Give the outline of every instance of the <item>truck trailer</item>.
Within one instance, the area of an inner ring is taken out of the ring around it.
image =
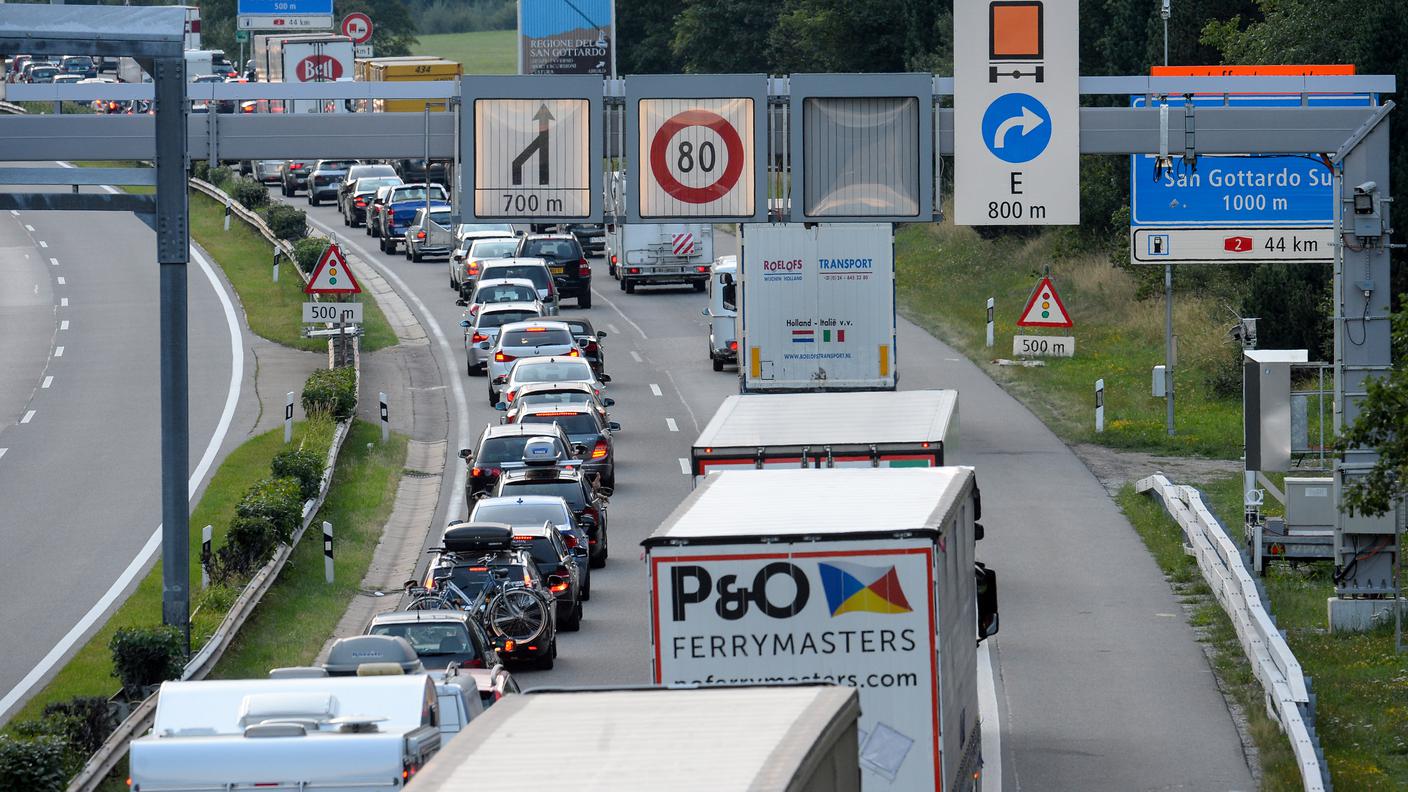
[[[691,447],[691,471],[696,480],[715,470],[939,467],[956,464],[958,444],[958,392],[951,390],[921,390],[917,391],[793,394],[747,394],[727,397]]]
[[[422,56],[406,56],[357,60],[356,65],[357,77],[362,80],[380,82],[447,81],[459,79],[463,72],[463,66],[458,62],[441,58]],[[445,112],[445,100],[408,98],[404,99],[376,99],[372,101],[372,109],[377,112],[424,112],[428,101],[431,112]]]
[[[700,790],[770,792],[859,792],[861,785],[857,758],[859,705],[855,691],[831,684],[707,689],[544,690],[505,698],[462,732],[406,786],[407,792],[463,792],[468,790],[521,788],[543,774],[531,766],[542,761],[545,740],[551,741],[551,762],[564,787],[583,792],[663,792],[667,790]]]
[[[740,265],[737,287],[740,391],[747,392],[795,392],[852,390],[893,390],[898,383],[896,337],[895,281],[892,226],[880,223],[797,224],[741,224]]]
[[[612,176],[608,191],[609,221],[605,226],[604,254],[607,259],[609,274],[618,279],[621,290],[633,294],[638,286],[673,285],[689,285],[698,291],[704,291],[709,283],[714,255],[713,225],[709,223],[676,222],[672,223],[625,223],[627,194],[624,176],[618,172]]]
[[[767,470],[710,474],[644,542],[650,589],[654,681],[667,687],[822,682],[857,687],[861,706],[859,760],[865,792],[931,790],[945,791],[978,789],[981,766],[975,631],[995,632],[996,576],[974,564],[980,502],[972,468],[945,467],[922,469]]]
[[[354,76],[354,48],[350,38],[339,35],[315,33],[279,33],[254,36],[254,53],[258,80],[265,82],[284,82],[293,83],[351,81]],[[298,99],[283,101],[283,111],[290,113],[312,113],[341,112],[347,109],[348,100],[323,99]]]

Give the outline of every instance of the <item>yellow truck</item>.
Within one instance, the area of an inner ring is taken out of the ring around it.
[[[386,82],[425,81],[443,81],[455,79],[462,75],[464,69],[460,63],[433,56],[405,56],[359,59],[355,63],[356,80]],[[379,99],[373,101],[373,110],[377,112],[424,112],[427,103],[426,99]],[[441,111],[445,109],[440,100],[431,100],[431,111]]]

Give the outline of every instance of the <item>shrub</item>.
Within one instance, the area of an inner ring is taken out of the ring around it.
[[[329,414],[336,420],[344,420],[352,416],[356,406],[357,399],[355,373],[351,367],[316,370],[308,378],[303,389],[301,401],[306,414],[321,413]]]
[[[267,188],[260,182],[252,179],[242,178],[235,182],[231,194],[235,201],[250,209],[257,209],[268,204],[269,200]]]
[[[209,169],[208,173],[209,177],[208,181],[220,189],[225,190],[235,177],[233,170],[225,166],[221,166],[213,169]]]
[[[101,697],[82,696],[46,705],[42,712],[42,719],[53,724],[51,733],[62,737],[71,751],[76,755],[80,763],[97,751],[116,727],[116,720],[107,700]]]
[[[311,275],[319,259],[329,244],[326,239],[314,237],[307,237],[297,241],[294,246],[298,267],[305,273]]]
[[[277,477],[290,477],[298,481],[301,497],[305,500],[315,498],[319,491],[324,468],[324,458],[315,453],[304,449],[297,449],[277,453],[273,459],[271,467],[273,475]]]
[[[277,238],[290,241],[300,240],[307,234],[306,215],[304,211],[282,203],[271,203],[264,208],[261,213],[272,231]]]
[[[117,630],[109,644],[115,672],[122,684],[122,690],[131,701],[141,698],[147,687],[179,677],[183,670],[184,654],[184,639],[181,631],[174,626],[159,626],[124,628]]]
[[[208,160],[195,160],[192,165],[192,176],[197,179],[204,181],[209,181],[210,172]]]
[[[25,790],[29,792],[60,792],[66,788],[67,775],[65,771],[66,747],[62,739],[52,736],[43,736],[32,739],[17,740],[7,735],[0,735],[0,789],[11,790]]]
[[[249,517],[237,515],[230,522],[225,538],[225,543],[213,553],[209,572],[214,581],[232,584],[238,580],[246,578],[263,565],[271,558],[279,542],[277,530],[268,519],[261,517]]]
[[[262,479],[252,485],[236,506],[236,517],[265,520],[270,524],[276,544],[289,541],[301,522],[303,501],[299,481],[289,477],[269,478]]]

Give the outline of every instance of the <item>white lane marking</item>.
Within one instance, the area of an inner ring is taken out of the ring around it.
[[[64,355],[65,347],[61,345],[56,347],[54,357],[61,357]]]
[[[1001,731],[999,712],[995,689],[993,666],[989,650],[989,644],[986,640],[977,648],[977,668],[978,672],[977,687],[981,728],[981,750],[983,770],[983,785],[997,792],[1002,791],[1001,740]]]
[[[61,331],[69,329],[70,324],[70,320],[62,320],[59,328]]]
[[[63,297],[60,302],[60,307],[69,307],[69,298]]]
[[[21,419],[19,423],[22,424],[27,424],[31,422],[35,416],[37,411],[35,410],[28,410],[25,414]]]
[[[38,243],[41,248],[47,248],[48,246],[46,241],[39,241]]]
[[[686,458],[679,458],[678,460],[681,472],[684,475],[690,475],[690,469],[689,460]]]
[[[59,262],[57,258],[50,257],[50,262],[51,266],[59,266]]]
[[[25,229],[29,232],[33,233],[35,230],[33,226],[31,225],[26,224]]]
[[[0,718],[4,715],[40,681],[104,615],[147,565],[161,547],[162,527],[158,525],[143,547],[104,594],[20,681],[0,699]],[[230,340],[232,358],[230,379],[225,404],[220,418],[203,455],[188,481],[188,501],[193,496],[208,473],[232,423],[243,379],[244,347],[239,323],[233,304],[210,263],[195,247],[190,252],[214,288],[224,313]],[[110,193],[119,192],[114,188],[105,185],[105,190]]]
[[[674,418],[666,418],[666,423],[669,431],[674,432],[678,432],[679,430],[678,426]]]
[[[603,295],[600,291],[593,289],[593,293],[595,297],[605,303],[625,321],[635,329],[642,339],[648,339],[647,335],[641,327],[621,310],[617,305],[608,298]]]
[[[658,384],[651,383],[649,387],[653,395],[658,397],[662,396],[662,390]]]
[[[634,350],[630,350],[630,354],[633,360],[637,363],[643,363],[643,360],[639,353]]]
[[[44,389],[48,389],[51,387],[54,377],[52,376],[46,376],[41,386]]]
[[[10,211],[12,215],[17,217],[21,215],[20,214],[19,210],[16,210],[12,209]]]
[[[66,279],[62,276],[58,276],[57,281],[58,285],[66,285]]]
[[[614,335],[620,335],[619,329],[613,324],[608,324],[607,329]]]
[[[0,448],[0,458],[4,458],[2,457],[8,452],[8,448]]]

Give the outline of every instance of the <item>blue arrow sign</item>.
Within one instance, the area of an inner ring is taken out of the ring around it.
[[[1182,227],[1331,226],[1334,212],[1333,175],[1329,167],[1316,155],[1219,157],[1199,156],[1196,171],[1182,163],[1175,143],[1183,139],[1180,133],[1169,136],[1173,166],[1155,180],[1155,157],[1148,155],[1131,156],[1131,226]],[[1232,96],[1230,106],[1300,106],[1299,96]],[[1373,103],[1369,95],[1310,96],[1310,106],[1367,107]],[[1170,128],[1182,126],[1183,97],[1170,97]],[[1194,97],[1195,106],[1222,106],[1222,97]],[[1134,97],[1133,106],[1144,107],[1144,97]]]
[[[237,16],[329,16],[333,14],[333,0],[237,0]]]
[[[982,121],[982,135],[985,144],[995,156],[1009,163],[1026,163],[1038,157],[1050,143],[1052,131],[1051,116],[1046,107],[1033,96],[1023,93],[1010,93],[999,97],[992,102],[984,113]]]

